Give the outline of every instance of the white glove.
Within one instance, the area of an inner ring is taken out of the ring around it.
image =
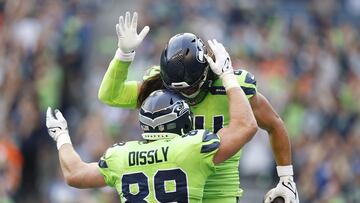
[[[127,11],[125,15],[125,21],[123,16],[119,16],[119,22],[116,26],[116,31],[118,38],[118,48],[116,55],[117,59],[128,61],[132,61],[135,55],[135,50],[140,44],[148,33],[150,28],[147,26],[144,27],[138,35],[137,32],[137,22],[138,16],[137,12],[134,12],[133,16],[130,23],[130,12]]]
[[[59,150],[62,145],[67,143],[71,144],[70,136],[68,131],[67,122],[60,111],[57,109],[55,109],[55,117],[53,116],[52,111],[50,107],[48,107],[46,117],[46,127],[47,125],[49,135],[57,142],[57,150],[58,148]]]
[[[214,40],[208,40],[208,43],[214,54],[215,58],[215,63],[212,58],[207,55],[205,55],[205,57],[211,68],[213,72],[217,75],[223,80],[223,84],[226,90],[227,90],[234,87],[239,87],[239,85],[235,76],[233,70],[230,57],[228,53],[222,44],[213,39]]]
[[[265,196],[265,203],[271,203],[276,197],[280,197],[284,198],[285,202],[286,203],[299,203],[299,198],[295,183],[293,180],[293,176],[292,165],[288,166],[278,166],[277,169],[278,174],[280,178],[280,180],[276,187],[270,190]]]

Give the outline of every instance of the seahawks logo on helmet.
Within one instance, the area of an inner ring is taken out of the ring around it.
[[[191,130],[191,115],[189,105],[177,94],[169,90],[159,90],[152,93],[144,102],[140,110],[139,117],[140,125],[144,133],[142,134],[145,139],[152,140],[168,138],[172,138],[188,132]]]
[[[161,132],[165,129],[163,125],[170,122],[175,120],[179,117],[190,111],[188,104],[183,101],[177,101],[177,102],[170,106],[169,107],[152,112],[147,112],[145,109],[141,109],[140,118],[139,116],[140,122],[144,125],[149,126],[152,128],[156,128],[157,126]],[[143,127],[144,131],[145,130],[149,128]],[[170,113],[169,110],[173,110]],[[162,129],[161,131],[160,129],[161,127]]]

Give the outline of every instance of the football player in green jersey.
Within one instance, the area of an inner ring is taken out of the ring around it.
[[[224,82],[225,89],[228,96],[230,122],[228,126],[219,130],[216,134],[205,130],[196,130],[190,131],[192,127],[191,115],[189,106],[180,95],[170,90],[158,90],[152,93],[142,104],[139,114],[140,125],[144,132],[142,135],[145,141],[132,141],[125,143],[119,143],[108,149],[98,163],[87,163],[83,162],[72,146],[67,126],[67,122],[59,110],[55,110],[55,117],[49,107],[47,111],[46,124],[50,136],[56,141],[59,152],[59,158],[62,171],[68,184],[74,187],[81,188],[101,187],[107,185],[115,187],[121,198],[121,202],[179,202],[183,203],[192,202],[202,202],[203,190],[207,177],[216,170],[214,164],[219,164],[230,158],[240,150],[244,144],[250,140],[257,130],[257,125],[249,103],[244,93],[240,87],[233,72],[229,56],[221,44],[216,44],[214,48],[217,61],[210,66],[219,71],[219,75]]]
[[[202,41],[195,35],[188,33],[176,35],[170,39],[162,54],[160,63],[161,67],[155,66],[148,70],[142,81],[126,81],[128,69],[135,56],[135,51],[150,29],[146,26],[138,35],[136,30],[137,24],[137,14],[135,13],[130,23],[130,13],[127,12],[125,18],[121,17],[117,25],[118,47],[114,57],[109,66],[102,81],[98,94],[99,99],[104,103],[113,106],[132,109],[137,108],[152,91],[166,87],[180,92],[188,102],[194,115],[193,124],[196,129],[206,129],[216,132],[221,128],[229,124],[228,106],[223,83],[209,68],[209,60],[205,60],[207,49]],[[293,177],[293,170],[291,156],[291,147],[286,129],[281,119],[264,96],[257,91],[255,78],[252,74],[244,70],[234,70],[237,80],[248,98],[259,126],[267,131],[269,135],[270,142],[277,166],[277,172],[280,178],[279,184],[267,193],[265,198],[267,202],[278,196],[298,202],[298,195]],[[234,157],[217,167],[217,172],[209,177],[205,185],[203,202],[207,203],[218,202],[224,203],[229,202],[235,202],[242,194],[239,181],[238,164],[240,156],[240,151]]]

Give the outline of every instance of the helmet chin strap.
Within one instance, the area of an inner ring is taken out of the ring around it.
[[[208,93],[208,88],[212,85],[213,81],[211,80],[207,80],[199,89],[199,90],[194,93],[190,95],[187,95],[183,94],[180,92],[185,98],[186,102],[191,106],[195,105],[199,103],[205,98]],[[193,96],[194,95],[196,96]]]

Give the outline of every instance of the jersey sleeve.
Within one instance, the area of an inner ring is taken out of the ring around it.
[[[203,133],[201,143],[200,153],[203,160],[205,164],[204,166],[204,170],[208,170],[209,169],[214,172],[215,171],[215,167],[213,162],[213,158],[215,154],[218,150],[220,145],[220,138],[218,135],[207,130],[204,130]]]
[[[98,163],[99,168],[100,172],[104,177],[104,179],[107,185],[115,188],[116,182],[119,178],[119,174],[116,171],[116,166],[113,164],[116,164],[116,160],[115,155],[116,157],[116,152],[117,148],[115,147],[110,147],[100,159]]]
[[[237,69],[239,70],[235,70],[234,73],[236,76],[238,80],[239,84],[243,90],[248,99],[249,99],[255,95],[257,91],[256,80],[254,76],[254,75],[247,71],[242,69]]]
[[[138,81],[126,81],[129,67],[131,62],[127,62],[121,61],[117,59],[113,59],[110,64],[106,72],[102,81],[99,89],[98,96],[99,100],[108,105],[118,107],[126,108],[135,109],[137,105],[138,89]]]

